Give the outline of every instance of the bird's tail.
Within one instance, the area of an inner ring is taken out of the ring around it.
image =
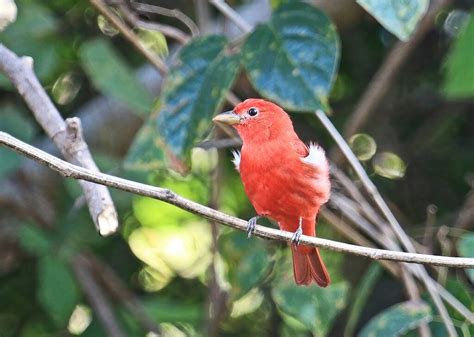
[[[330,277],[324,264],[317,248],[303,245],[296,247],[291,245],[293,260],[294,277],[297,285],[308,285],[314,281],[321,287],[326,287],[331,283]]]

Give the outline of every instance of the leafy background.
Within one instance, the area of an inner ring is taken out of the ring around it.
[[[326,2],[271,1],[263,4],[272,15],[239,40],[225,37],[228,26],[221,26],[218,34],[204,34],[179,47],[156,31],[138,30],[141,41],[159,57],[166,58],[171,70],[159,89],[159,76],[145,61],[88,2],[20,0],[17,20],[0,33],[0,41],[20,55],[33,56],[36,74],[65,117],[80,114],[92,153],[103,171],[167,187],[188,198],[246,219],[254,215],[230,160],[229,151],[209,146],[216,137],[224,137],[222,130],[211,130],[211,116],[231,106],[226,99],[230,89],[240,98],[260,96],[276,101],[291,113],[298,133],[306,140],[317,140],[329,149],[333,144],[311,112],[319,107],[330,113],[337,126],[342,129],[375,71],[397,40],[408,40],[427,10],[429,0],[381,2],[361,0],[335,9]],[[246,238],[245,234],[215,225],[164,203],[113,191],[122,226],[118,235],[103,239],[96,234],[86,209],[77,199],[81,192],[76,182],[61,180],[37,166],[35,176],[23,176],[24,162],[13,153],[0,148],[0,177],[4,191],[0,196],[0,336],[104,336],[104,331],[73,269],[75,257],[86,252],[108,267],[160,326],[166,336],[414,336],[416,326],[429,321],[433,337],[446,334],[426,294],[417,302],[407,301],[400,282],[389,275],[375,262],[331,252],[322,252],[334,281],[330,288],[298,287],[293,284],[288,248],[280,243]],[[440,254],[474,257],[473,219],[458,227],[458,216],[473,193],[474,105],[474,11],[469,1],[454,1],[450,9],[440,14],[433,29],[419,45],[374,116],[349,143],[407,228],[410,235]],[[51,149],[27,109],[4,77],[0,77],[0,129],[28,142]],[[439,280],[469,308],[474,311],[473,270],[439,271]],[[104,287],[120,325],[127,336],[151,336],[117,297]],[[212,330],[208,304],[217,289],[221,292],[217,327]],[[193,2],[156,1],[160,6],[177,7],[196,20]],[[460,335],[467,336],[474,331],[455,311],[450,311]],[[319,224],[320,236],[342,240],[327,223]],[[427,210],[437,210],[428,243],[426,237]],[[12,197],[11,185],[26,193]],[[164,22],[182,28],[175,20],[160,17]],[[248,3],[228,1],[235,9]],[[212,21],[221,16],[211,10]],[[253,21],[250,14],[243,19]]]

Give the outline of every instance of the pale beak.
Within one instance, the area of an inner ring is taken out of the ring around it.
[[[232,125],[240,123],[241,119],[241,117],[237,114],[232,111],[226,111],[215,116],[213,119],[214,122],[218,122],[230,125]]]

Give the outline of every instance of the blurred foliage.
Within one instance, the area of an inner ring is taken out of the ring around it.
[[[17,0],[18,18],[0,33],[0,41],[20,55],[33,56],[35,73],[66,118],[100,94],[129,108],[144,122],[126,150],[110,151],[101,142],[121,140],[127,129],[136,127],[125,123],[115,130],[106,126],[90,147],[101,171],[124,175],[172,190],[185,197],[242,218],[250,218],[255,213],[244,192],[239,176],[231,164],[229,151],[195,147],[209,136],[212,115],[231,106],[224,100],[230,89],[240,97],[259,96],[276,101],[291,112],[309,112],[319,108],[334,112],[332,118],[341,130],[371,77],[395,41],[388,31],[401,40],[408,39],[425,13],[429,1],[357,1],[375,20],[363,15],[350,28],[336,27],[330,18],[339,15],[300,1],[272,0],[272,17],[235,41],[219,35],[203,35],[178,48],[160,33],[137,29],[138,41],[161,58],[168,57],[170,69],[158,98],[135,75],[145,60],[89,2],[65,1]],[[423,302],[407,302],[400,282],[384,272],[376,261],[368,269],[366,260],[325,250],[321,251],[334,283],[328,288],[294,286],[289,248],[284,243],[260,240],[220,225],[214,230],[206,220],[157,200],[111,191],[123,224],[120,235],[102,239],[95,232],[76,180],[54,181],[38,172],[40,183],[30,189],[33,197],[43,187],[54,217],[53,223],[46,223],[42,217],[19,215],[23,210],[3,206],[3,193],[0,200],[0,337],[64,336],[69,334],[91,337],[106,335],[95,309],[89,306],[69,265],[78,252],[89,251],[112,268],[162,329],[165,337],[207,336],[209,313],[208,303],[217,286],[225,294],[218,336],[230,337],[251,336],[291,337],[324,336],[416,336],[415,327],[428,320],[434,337],[444,337],[445,330],[427,294],[422,292]],[[361,132],[350,138],[351,147],[397,210],[397,214],[417,241],[426,235],[426,205],[435,204],[439,207],[434,232],[441,225],[449,227],[447,237],[438,240],[434,234],[429,243],[435,253],[443,253],[446,247],[456,247],[459,256],[474,257],[472,223],[465,228],[453,228],[457,213],[472,186],[474,120],[472,116],[474,23],[472,9],[462,1],[454,1],[453,10],[438,17],[436,28],[415,52],[385,102]],[[30,143],[43,145],[41,132],[7,79],[0,75],[0,129]],[[439,279],[453,295],[474,312],[473,270],[450,271],[445,283],[441,272]],[[36,177],[25,177],[18,169],[23,163],[18,155],[0,148],[0,176],[5,182],[16,181],[28,189]],[[312,114],[292,114],[296,129],[305,140],[316,140],[328,148],[331,142]],[[113,300],[113,310],[126,335],[152,337],[121,302]],[[474,330],[454,309],[447,307],[461,336],[474,335]],[[343,240],[327,223],[320,221],[317,232],[321,237]],[[176,7],[195,19],[192,2],[163,2],[163,6]],[[159,16],[159,20],[182,29],[176,20]],[[28,209],[41,212],[40,204],[27,205]],[[233,7],[250,2],[228,1]],[[262,218],[261,224],[276,226]],[[140,19],[154,20],[153,14]]]

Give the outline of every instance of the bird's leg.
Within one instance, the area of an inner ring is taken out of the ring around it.
[[[299,220],[299,225],[292,238],[292,245],[293,243],[296,247],[297,246],[300,244],[300,240],[302,233],[302,217],[300,217]]]
[[[255,230],[257,224],[257,220],[262,217],[258,215],[256,216],[251,218],[248,222],[247,228],[246,230],[248,238],[250,238]]]

